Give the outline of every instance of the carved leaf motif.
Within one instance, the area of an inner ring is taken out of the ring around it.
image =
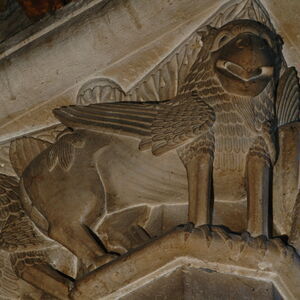
[[[9,154],[12,165],[16,173],[20,177],[24,170],[35,157],[51,145],[50,143],[42,140],[30,137],[22,137],[11,142]]]
[[[275,30],[270,19],[268,13],[263,6],[258,0],[243,0],[241,1],[230,1],[226,3],[215,13],[205,23],[205,25],[209,25],[215,27],[220,27],[229,22],[236,19],[249,19],[257,21],[267,26],[272,30]]]
[[[276,111],[278,120],[278,127],[288,123],[295,121],[299,121],[300,117],[300,89],[299,80],[297,76],[297,72],[295,68],[292,67],[287,69],[280,79],[277,91],[276,107]]]
[[[127,93],[123,100],[127,101],[131,101],[131,96],[133,96],[139,101],[152,101],[154,100],[159,101],[172,98],[177,95],[180,88],[190,69],[197,57],[201,49],[201,38],[199,34],[195,32],[189,37],[166,58]],[[156,77],[156,81],[152,79]]]
[[[79,91],[77,97],[77,104],[82,104],[80,105],[95,103],[106,102],[117,101],[121,101],[124,93],[121,87],[112,80],[101,78],[93,79],[84,84]]]
[[[201,49],[201,39],[198,33],[194,33],[181,45],[174,50],[170,55],[157,66],[137,84],[129,91],[125,94],[119,85],[111,80],[101,78],[92,80],[88,82],[81,88],[77,97],[77,104],[105,103],[109,102],[132,101],[136,102],[155,101],[159,101],[172,98],[178,93],[179,89]]]
[[[0,144],[0,173],[3,173],[8,175],[15,176],[15,172],[13,168],[9,157],[10,143],[10,142],[8,143]]]

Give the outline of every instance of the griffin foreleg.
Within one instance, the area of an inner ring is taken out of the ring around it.
[[[269,200],[271,160],[267,149],[267,145],[261,137],[257,139],[254,145],[250,150],[247,159],[246,172],[247,188],[248,214],[248,231],[254,236],[264,235],[269,237],[269,226],[270,222],[269,207]]]
[[[211,224],[212,220],[212,198],[211,194],[212,184],[212,178],[214,150],[214,137],[212,133],[208,133],[201,136],[193,142],[187,145],[178,151],[179,156],[186,167],[188,183],[189,199],[188,220],[196,226],[199,226],[205,224]]]
[[[186,166],[187,171],[189,194],[189,201],[188,218],[194,225],[199,226],[205,224],[211,224],[212,218],[211,192],[212,178],[212,170],[213,160],[211,154],[207,152],[208,153],[201,153],[201,155],[192,159]]]

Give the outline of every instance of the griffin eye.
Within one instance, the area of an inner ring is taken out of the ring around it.
[[[261,37],[263,40],[265,44],[265,46],[268,45],[271,49],[273,45],[272,41],[268,35],[264,34],[262,34]]]
[[[240,37],[236,42],[235,44],[237,48],[241,49],[244,48],[243,41]]]
[[[226,33],[224,32],[220,32],[215,39],[213,44],[212,47],[212,51],[216,51],[221,48],[226,44],[232,39],[232,37],[231,33],[226,31]]]
[[[219,41],[219,45],[218,45],[220,49],[223,45],[225,45],[228,40],[229,42],[229,37],[226,35],[222,37]]]
[[[267,40],[263,39],[264,40],[260,43],[259,48],[260,49],[265,49],[266,48],[266,44],[267,46],[268,44]]]

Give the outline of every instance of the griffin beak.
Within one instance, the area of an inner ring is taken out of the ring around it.
[[[216,67],[221,70],[222,70],[245,82],[248,82],[264,78],[269,78],[273,76],[274,71],[274,67],[270,66],[265,66],[259,67],[254,70],[248,71],[246,70],[242,67],[241,66],[229,61],[219,59],[216,63]]]

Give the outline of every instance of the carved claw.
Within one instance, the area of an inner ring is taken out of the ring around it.
[[[213,232],[217,233],[219,237],[223,240],[224,244],[231,250],[233,249],[233,244],[232,239],[228,233],[229,232],[226,232],[223,228],[219,227],[213,227],[212,230]]]
[[[202,234],[203,238],[206,243],[207,248],[209,248],[211,244],[212,240],[212,233],[211,228],[207,225],[203,225],[197,228]]]
[[[257,246],[258,251],[263,255],[261,256],[265,256],[267,250],[267,246],[268,240],[266,236],[262,235],[255,238],[257,239],[254,240]]]

